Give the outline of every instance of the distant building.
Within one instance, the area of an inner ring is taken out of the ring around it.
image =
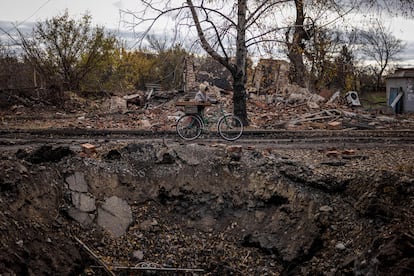
[[[387,76],[386,81],[386,90],[387,102],[389,106],[391,106],[395,113],[414,112],[414,68],[398,68],[394,74]]]

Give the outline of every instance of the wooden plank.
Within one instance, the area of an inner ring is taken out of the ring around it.
[[[123,270],[140,271],[154,271],[152,272],[158,271],[163,272],[161,271],[168,272],[181,272],[190,273],[201,272],[205,272],[205,270],[204,269],[194,268],[195,269],[187,268],[176,268],[170,267],[172,268],[160,267],[155,267],[147,266],[141,267],[137,266],[133,267],[123,266],[115,266],[114,265],[113,270],[119,271]],[[102,266],[90,266],[93,268],[102,268]]]
[[[146,83],[145,85],[147,89],[148,90],[152,90],[157,91],[157,92],[162,90],[162,88],[160,84],[152,83]]]
[[[88,253],[93,257],[93,259],[101,265],[107,273],[108,275],[112,276],[116,276],[116,274],[112,271],[110,267],[103,262],[89,247],[78,238],[76,237],[73,238],[85,249],[85,251]]]
[[[179,101],[174,105],[179,106],[209,106],[212,104],[209,102],[205,102],[189,101]]]

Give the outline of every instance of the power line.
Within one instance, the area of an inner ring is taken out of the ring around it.
[[[47,0],[28,17],[23,20],[24,21],[19,22],[11,28],[9,30],[5,30],[1,28],[0,29],[3,33],[8,34],[14,29],[16,29],[21,25],[28,21],[28,20],[34,16],[45,6],[50,2],[53,0]]]
[[[34,16],[45,6],[50,2],[52,1],[50,0],[48,0],[45,2],[37,9],[35,10],[37,11],[33,12],[34,13],[16,25],[16,28],[20,25],[24,23],[28,20]]]

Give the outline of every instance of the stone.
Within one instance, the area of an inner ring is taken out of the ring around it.
[[[341,250],[341,251],[346,249],[345,245],[342,243],[340,242],[336,244],[335,248],[339,250]]]
[[[158,223],[156,219],[147,219],[149,220],[145,220],[140,223],[140,229],[143,231],[149,231],[154,227],[158,225]]]
[[[112,96],[110,100],[110,111],[113,112],[120,112],[118,111],[124,112],[126,109],[127,111],[127,100],[126,100],[122,98],[117,96]]]
[[[82,151],[86,154],[92,154],[96,152],[96,146],[89,143],[86,143],[81,145],[82,149]]]
[[[338,130],[342,129],[342,123],[337,121],[335,121],[327,123],[327,129],[332,130]]]
[[[72,202],[74,206],[74,207],[83,212],[92,212],[96,210],[95,202],[95,198],[85,193],[73,192],[72,193]]]
[[[317,103],[312,101],[308,101],[307,104],[307,106],[311,109],[319,109],[320,107]]]
[[[347,150],[343,150],[342,153],[344,155],[355,155],[355,150],[349,149],[345,149]]]
[[[114,196],[107,199],[102,206],[98,208],[98,212],[97,223],[106,230],[111,233],[114,237],[118,238],[124,234],[132,221],[132,212],[130,207],[126,201],[122,199],[115,196]]]
[[[290,94],[288,99],[289,103],[295,103],[306,102],[304,101],[308,100],[309,95],[300,93],[292,93]]]
[[[229,158],[233,161],[240,161],[242,156],[242,146],[238,145],[231,145],[233,146],[228,146],[226,149],[227,154]]]
[[[68,212],[67,212],[69,216],[70,217],[79,223],[84,226],[88,226],[88,225],[92,224],[95,217],[95,216],[96,215],[84,212],[83,212],[75,208],[69,208]]]
[[[173,150],[164,148],[165,149],[161,149],[157,154],[157,162],[155,163],[162,164],[173,164],[175,163],[176,155],[174,151]]]
[[[325,206],[321,206],[319,209],[319,211],[324,212],[332,212],[333,210],[333,208],[327,205],[323,205]]]
[[[338,158],[340,154],[340,152],[336,150],[329,150],[331,151],[327,151],[326,156],[331,157],[333,157]]]
[[[66,183],[68,184],[68,188],[72,191],[83,192],[87,192],[88,190],[88,186],[85,179],[84,174],[81,172],[75,172],[75,173],[71,175],[66,178]]]
[[[183,147],[179,147],[175,149],[175,152],[178,158],[183,161],[187,164],[192,166],[196,166],[199,165],[201,160],[203,156],[201,155],[203,154],[201,150],[200,151],[200,146],[196,144],[190,144]]]
[[[20,246],[18,247],[23,247],[24,243],[23,240],[20,240],[16,242],[16,245]]]
[[[137,251],[134,251],[132,255],[133,259],[137,260],[138,261],[142,261],[144,258],[144,252],[140,250],[135,250]]]
[[[152,126],[151,122],[147,119],[143,119],[139,121],[139,124],[142,128],[147,129],[151,128]]]
[[[24,165],[20,163],[16,163],[16,167],[18,170],[20,174],[27,174],[29,171]]]

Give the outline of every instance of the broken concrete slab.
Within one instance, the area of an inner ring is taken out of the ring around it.
[[[79,223],[83,226],[88,226],[92,224],[94,219],[95,219],[95,214],[93,214],[81,211],[78,209],[73,207],[68,209],[67,213],[69,216],[70,217]]]
[[[96,210],[95,199],[94,197],[87,194],[86,193],[72,192],[71,196],[74,207],[83,212],[92,212]]]
[[[127,109],[127,100],[126,100],[122,98],[117,96],[112,96],[110,100],[110,111],[113,112],[125,112]]]
[[[88,186],[83,173],[81,172],[75,172],[75,173],[71,175],[66,178],[66,183],[68,184],[68,188],[72,191],[74,191],[84,193],[88,191]]]
[[[259,248],[264,251],[279,256],[284,262],[291,263],[296,261],[296,260],[305,258],[310,254],[315,243],[320,238],[320,229],[305,214],[297,214],[301,219],[294,221],[289,218],[282,212],[274,215],[274,219],[265,227],[261,230],[255,231],[244,236],[243,241],[244,246]],[[270,231],[265,231],[268,229],[273,229]]]
[[[115,238],[122,236],[126,231],[132,221],[132,212],[130,207],[126,201],[122,199],[115,196],[106,199],[102,206],[98,208],[98,214],[97,221],[98,225],[102,227],[112,234]]]
[[[200,152],[198,149],[199,145],[195,144],[189,144],[191,145],[187,145],[185,148],[181,147],[177,148],[176,151],[178,157],[182,160],[189,165],[196,166],[200,164],[200,156],[198,152]]]

